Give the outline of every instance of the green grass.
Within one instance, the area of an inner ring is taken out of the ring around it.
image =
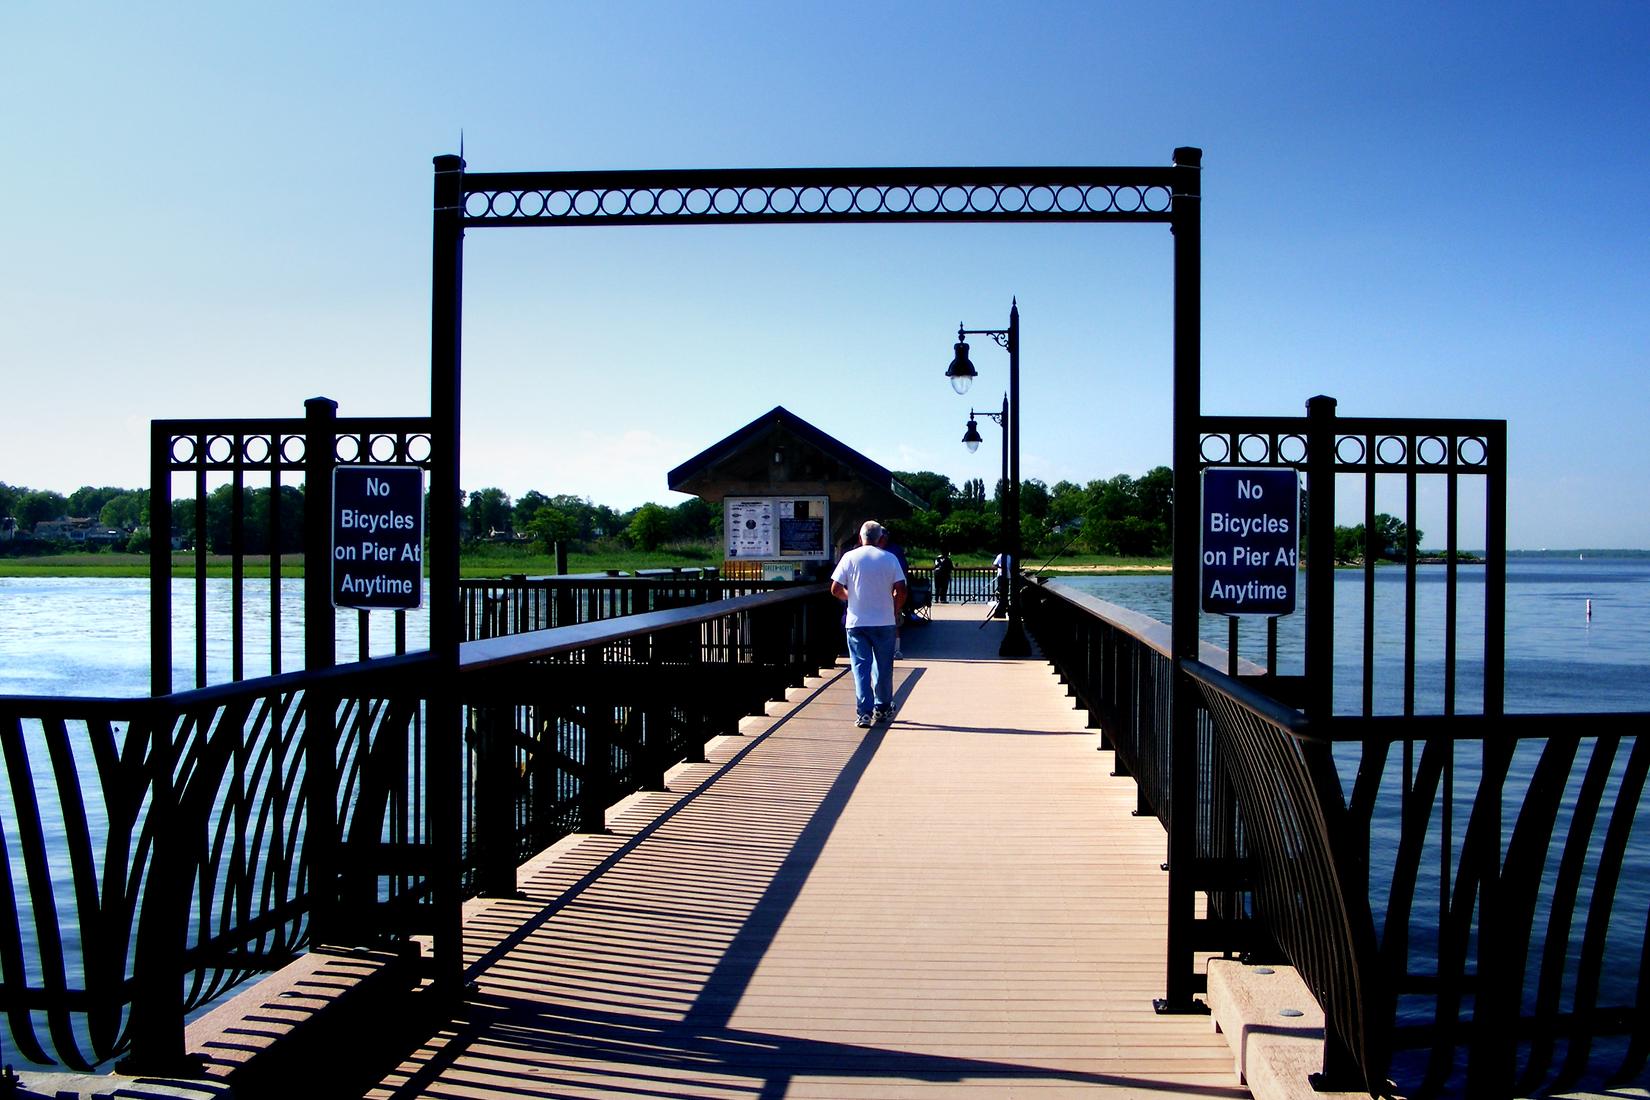
[[[147,555],[119,553],[66,553],[33,557],[14,557],[0,558],[0,578],[81,576],[86,577],[147,577],[149,573],[149,559]],[[222,572],[226,577],[230,571],[226,563]],[[267,575],[267,562],[262,575]]]
[[[629,573],[639,569],[720,566],[722,561],[719,547],[709,543],[695,543],[663,547],[651,552],[613,547],[605,547],[583,552],[569,552],[568,559],[569,573],[586,573],[618,570]],[[462,551],[460,565],[461,575],[467,577],[494,577],[509,574],[550,575],[556,572],[554,555],[512,545],[487,544]]]
[[[1158,572],[1168,568],[1172,561],[1167,557],[1132,557],[1113,555],[1067,553],[1049,560],[1052,555],[1027,554],[1022,561],[1022,569],[1027,572],[1035,571],[1048,562],[1051,570],[1067,571],[1089,569],[1096,572],[1119,573],[1136,572],[1141,573]],[[953,565],[975,567],[992,565],[992,557],[985,555],[953,555]],[[931,556],[926,558],[912,558],[913,566],[929,566],[932,562]]]
[[[37,557],[0,558],[0,577],[146,577],[150,574],[147,555],[116,553],[67,553]],[[641,569],[721,565],[720,548],[712,544],[685,544],[648,552],[611,548],[569,553],[569,572],[584,573],[618,570],[629,573]],[[554,556],[511,545],[489,545],[465,550],[460,559],[462,577],[494,577],[510,574],[545,575],[555,574]],[[1168,567],[1169,559],[1067,554],[1056,559],[1053,565],[1066,569],[1086,567],[1105,572],[1156,571]],[[195,561],[192,553],[180,552],[173,555],[172,572],[175,577],[194,576]],[[268,556],[245,558],[245,576],[260,579],[269,576]],[[213,577],[229,577],[232,566],[228,556],[209,556],[206,575]],[[304,576],[304,560],[297,555],[281,558],[282,576],[296,578]],[[955,566],[990,567],[991,555],[954,555]],[[920,552],[908,555],[913,567],[928,567],[933,555]],[[1028,571],[1041,567],[1046,559],[1028,554],[1022,565]]]
[[[66,553],[33,557],[0,558],[0,578],[35,577],[147,577],[150,571],[148,555],[116,553]],[[576,573],[599,572],[615,569],[631,572],[637,569],[720,565],[721,560],[709,545],[663,548],[654,552],[611,550],[569,554],[569,571]],[[510,574],[546,575],[556,573],[554,556],[511,546],[487,546],[463,552],[459,566],[464,577],[493,577]],[[174,553],[171,572],[174,577],[193,577],[196,560],[191,552]],[[244,560],[244,575],[253,578],[269,577],[269,557],[251,555]],[[209,577],[229,577],[233,568],[229,556],[208,556],[206,572]],[[305,576],[302,556],[282,556],[281,576],[292,578]]]

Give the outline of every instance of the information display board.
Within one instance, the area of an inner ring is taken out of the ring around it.
[[[1211,467],[1202,474],[1201,609],[1208,613],[1235,616],[1283,616],[1295,612],[1298,574],[1299,511],[1299,473],[1291,468]]]
[[[807,560],[830,560],[829,500],[823,496],[802,497],[756,497],[724,498],[724,526],[728,559]]]
[[[423,470],[416,466],[361,465],[335,467],[333,478],[332,561],[332,600],[334,607],[364,610],[412,610],[422,606],[423,583],[424,497]]]
[[[774,500],[770,498],[725,499],[724,529],[726,537],[728,558],[761,558],[774,556]]]

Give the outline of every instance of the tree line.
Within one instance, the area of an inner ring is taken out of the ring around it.
[[[104,530],[122,532],[123,538],[114,549],[144,552],[148,550],[148,491],[108,486],[84,486],[67,495],[49,490],[38,490],[0,482],[0,520],[12,518],[17,531],[26,535],[32,533],[38,524],[73,517],[93,520]],[[1,545],[14,554],[28,547],[27,543],[15,539]]]
[[[492,541],[530,544],[546,550],[557,542],[633,546],[650,551],[672,543],[720,541],[721,510],[697,498],[672,507],[650,503],[624,512],[571,494],[549,495],[530,490],[514,501],[500,488],[485,488],[464,494],[460,515],[462,537],[473,546]],[[0,519],[11,517],[23,538],[0,543],[0,553],[55,553],[64,541],[30,538],[39,523],[75,518],[95,520],[100,527],[125,533],[127,538],[107,549],[146,554],[150,545],[150,493],[146,490],[85,486],[69,495],[0,483]],[[303,486],[280,486],[278,498],[270,487],[241,487],[243,549],[247,554],[302,553],[305,495]],[[192,496],[173,499],[170,535],[173,545],[192,549],[199,533],[197,518],[203,519],[206,546],[212,553],[227,553],[232,545],[234,517],[234,487],[226,483],[209,492],[203,506]],[[271,501],[279,501],[272,525]]]
[[[497,486],[466,492],[461,510],[462,537],[473,546],[489,542],[525,543],[546,551],[556,543],[621,545],[651,551],[674,544],[721,544],[723,511],[699,497],[672,506],[650,502],[624,512],[571,494],[548,495],[533,489],[515,499]],[[1053,531],[1080,528],[1079,549],[1140,557],[1168,553],[1173,474],[1161,466],[1137,479],[1124,475],[1079,486],[1065,480],[1051,488],[1035,479],[1021,483],[1022,543],[1030,553]],[[983,479],[966,480],[959,488],[945,476],[928,470],[895,474],[925,502],[910,518],[886,520],[897,538],[912,550],[994,553],[1000,541],[1003,484],[999,482],[988,495]],[[0,484],[0,516],[12,515],[21,531],[30,532],[37,523],[71,517],[96,517],[100,524],[132,533],[120,550],[148,551],[149,492],[115,487],[83,487],[70,495]],[[241,487],[243,544],[247,554],[301,553],[305,494],[300,485],[279,488],[278,548],[271,539],[271,487]],[[232,539],[234,487],[225,483],[209,493],[203,505],[206,544],[213,553],[227,552]],[[172,500],[171,537],[175,546],[193,547],[200,505],[192,496]]]
[[[571,494],[548,495],[532,489],[515,500],[501,488],[489,487],[465,493],[461,509],[461,534],[468,543],[506,542],[548,551],[555,543],[632,547],[650,552],[673,545],[721,545],[722,509],[697,497],[672,506],[650,502],[624,512]],[[1027,556],[1061,550],[1128,557],[1167,557],[1172,549],[1173,473],[1160,465],[1137,477],[1123,474],[1082,484],[1062,480],[1051,487],[1035,478],[1020,485],[1021,544]],[[908,519],[882,517],[898,541],[912,552],[993,553],[1000,545],[1004,482],[987,489],[983,479],[967,479],[959,486],[934,471],[900,471],[893,475],[924,502]],[[84,486],[69,495],[0,483],[0,518],[13,517],[19,531],[31,532],[37,523],[71,517],[95,518],[102,527],[130,533],[117,550],[148,552],[149,498],[148,490]],[[302,485],[279,487],[278,548],[271,543],[271,488],[242,487],[243,536],[246,553],[302,552],[304,493]],[[233,519],[233,486],[225,484],[209,493],[203,506],[207,547],[216,554],[229,551]],[[1400,560],[1409,544],[1410,531],[1402,521],[1384,513],[1376,515],[1376,560]],[[197,534],[198,501],[190,497],[173,500],[171,534],[174,544],[192,548]],[[1363,526],[1335,527],[1335,559],[1343,564],[1362,560],[1367,542]],[[5,545],[11,553],[26,552],[17,541]],[[1307,497],[1302,491],[1303,536]]]
[[[1158,466],[1137,477],[1125,474],[1080,484],[1063,480],[1050,487],[1038,478],[1020,482],[1020,541],[1024,553],[1055,552],[1066,546],[1074,552],[1132,557],[1165,557],[1172,546],[1173,474],[1168,467]],[[988,499],[983,479],[966,480],[960,489],[945,476],[930,471],[898,472],[893,475],[927,503],[908,519],[887,521],[895,537],[908,548],[955,553],[996,551],[1001,541],[1001,521],[1005,484],[1000,478]]]

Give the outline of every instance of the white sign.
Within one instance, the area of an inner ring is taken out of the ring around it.
[[[732,558],[767,558],[775,556],[774,523],[775,501],[771,498],[730,499],[725,500],[725,529],[727,544],[727,557]]]
[[[831,559],[829,508],[828,498],[823,496],[802,497],[764,497],[724,498],[724,526],[727,558],[732,559],[805,560],[827,560]]]

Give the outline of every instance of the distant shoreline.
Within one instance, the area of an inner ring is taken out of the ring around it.
[[[1029,572],[1053,573],[1079,575],[1131,575],[1168,574],[1172,572],[1172,566],[1168,564],[1141,564],[1119,565],[1091,564],[1059,564],[1040,567]]]
[[[0,557],[0,578],[148,578],[148,556],[117,554],[67,554],[41,557]],[[1059,562],[1025,568],[1027,573],[1076,576],[1163,575],[1173,572],[1168,560],[1119,562]],[[487,578],[519,573],[539,575],[555,571],[551,559],[520,558],[506,561],[484,556],[461,561],[461,575],[467,578]],[[1650,560],[1650,549],[1583,549],[1579,550],[1508,550],[1508,560]],[[612,568],[650,568],[680,564],[691,567],[715,563],[670,563],[664,555],[639,555],[635,562],[613,555],[575,555],[573,572],[605,571]],[[269,577],[268,557],[248,557],[243,573],[249,580]],[[194,577],[195,564],[191,555],[180,554],[174,559],[172,575],[175,579]],[[292,555],[282,559],[282,577],[300,580],[304,574],[302,556]],[[233,571],[228,558],[210,558],[205,573],[210,577],[230,577]],[[1469,567],[1485,565],[1482,550],[1466,550],[1456,564]],[[1429,552],[1418,557],[1417,564],[1428,566],[1448,565],[1447,556]],[[1377,568],[1403,567],[1402,561],[1382,561]],[[958,562],[972,568],[989,567],[985,562]],[[1358,562],[1336,568],[1341,569],[1363,568]]]

